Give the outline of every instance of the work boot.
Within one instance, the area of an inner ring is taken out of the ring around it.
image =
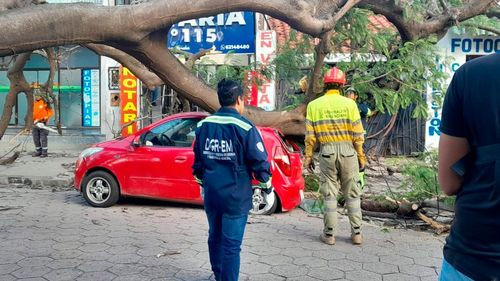
[[[48,156],[48,151],[46,150],[42,150],[40,157],[41,158],[49,157]]]
[[[32,153],[32,157],[38,157],[42,155],[42,154],[41,150],[34,150],[36,151]]]
[[[334,245],[336,241],[335,242],[335,237],[332,235],[328,235],[323,233],[322,235],[321,233],[320,240],[324,243],[330,245]]]
[[[361,234],[353,234],[352,236],[351,234],[352,243],[355,245],[361,245],[363,241],[362,236]]]

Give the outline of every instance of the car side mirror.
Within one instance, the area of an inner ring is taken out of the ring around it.
[[[137,137],[136,136],[132,142],[132,146],[136,148],[141,146],[141,138],[142,137],[138,136]]]

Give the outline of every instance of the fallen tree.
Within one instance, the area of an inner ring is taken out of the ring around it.
[[[328,39],[331,31],[342,16],[356,5],[384,15],[395,25],[404,41],[416,40],[436,33],[443,34],[450,26],[488,11],[490,7],[497,5],[495,0],[486,0],[464,1],[461,5],[452,6],[446,5],[447,1],[430,1],[439,7],[430,14],[425,11],[418,13],[424,13],[425,21],[418,21],[404,16],[404,10],[411,7],[411,1],[370,1],[282,0],[258,0],[250,1],[238,0],[229,2],[222,0],[201,0],[191,5],[187,5],[185,0],[160,1],[150,1],[131,6],[107,7],[90,4],[62,4],[24,5],[28,4],[38,4],[44,1],[11,0],[0,3],[0,27],[3,31],[0,35],[0,56],[13,55],[39,49],[71,44],[103,44],[123,52],[117,59],[127,67],[134,63],[139,69],[137,74],[140,78],[150,75],[151,86],[158,82],[157,77],[170,86],[184,98],[210,112],[217,110],[219,106],[215,91],[191,73],[172,53],[166,46],[167,32],[171,25],[179,21],[213,15],[222,12],[249,10],[266,14],[288,23],[295,29],[313,36]],[[245,114],[258,125],[278,127],[288,135],[303,135],[305,104],[291,111],[267,112],[251,108]],[[322,65],[322,56],[328,49],[327,41],[318,48],[317,66]],[[315,67],[310,85],[314,85],[319,75],[320,67]],[[309,91],[306,102],[314,98],[314,91]],[[124,53],[136,60],[128,58]]]

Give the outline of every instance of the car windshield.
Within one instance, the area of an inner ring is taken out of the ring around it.
[[[190,147],[194,141],[196,125],[201,120],[198,118],[182,118],[169,121],[162,124],[153,128],[148,132],[146,134],[143,141],[144,144],[150,146],[163,146],[186,147]]]

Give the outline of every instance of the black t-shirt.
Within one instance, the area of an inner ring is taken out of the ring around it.
[[[477,281],[488,280],[500,280],[500,152],[496,162],[473,164],[467,169],[462,186],[457,195],[455,211],[455,218],[444,248],[444,255],[446,260],[462,273]],[[448,89],[445,99],[442,113],[441,132],[450,136],[466,138],[471,146],[471,150],[490,145],[500,144],[500,53],[475,59],[465,64],[457,70]]]

